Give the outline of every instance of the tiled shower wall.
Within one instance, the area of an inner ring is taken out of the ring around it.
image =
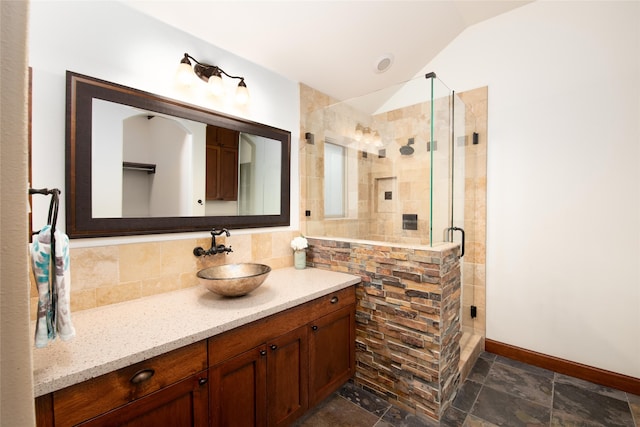
[[[307,255],[308,264],[315,267],[350,273],[362,277],[362,282],[357,286],[356,331],[356,370],[355,383],[419,416],[438,420],[453,398],[460,379],[458,367],[460,352],[460,268],[457,244],[444,244],[437,248],[415,248],[370,242],[309,238],[310,248]]]
[[[195,273],[200,269],[215,265],[245,262],[265,263],[275,269],[293,265],[293,254],[290,244],[292,238],[301,234],[296,231],[284,231],[248,234],[236,234],[231,230],[231,237],[219,236],[217,242],[232,246],[233,252],[227,255],[221,254],[203,257],[195,257],[192,250],[198,246],[208,249],[211,245],[211,238],[168,240],[154,242],[110,245],[70,249],[71,291],[71,306],[72,312],[125,301],[198,285]],[[37,290],[31,274],[31,318],[35,319],[37,304]]]

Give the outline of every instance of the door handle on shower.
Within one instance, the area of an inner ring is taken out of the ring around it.
[[[459,256],[460,258],[464,256],[465,250],[465,232],[463,228],[457,227],[451,227],[446,230],[450,233],[449,234],[450,238],[453,243],[453,237],[452,235],[454,231],[460,231],[461,233],[461,251]]]

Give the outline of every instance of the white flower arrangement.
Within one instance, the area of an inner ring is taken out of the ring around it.
[[[292,239],[291,244],[291,248],[295,251],[306,249],[308,246],[308,242],[306,238],[302,236],[300,236]]]

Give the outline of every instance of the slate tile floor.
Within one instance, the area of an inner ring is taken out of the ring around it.
[[[609,426],[640,427],[640,396],[609,388],[484,352],[477,361],[452,404],[440,423],[422,420],[349,383],[325,400],[296,423],[294,427],[411,427],[423,426],[462,427],[523,426],[584,427]]]

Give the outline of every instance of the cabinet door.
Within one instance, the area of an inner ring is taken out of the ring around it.
[[[238,145],[236,140],[236,146],[232,148],[223,146],[221,147],[220,160],[220,174],[219,193],[221,200],[229,201],[233,201],[237,200],[238,194],[238,171],[239,167],[238,160]]]
[[[204,427],[208,425],[208,398],[207,371],[200,373],[139,399],[131,403],[85,422],[77,425],[87,427],[117,426],[122,427],[129,426],[133,427],[180,426],[187,426]]]
[[[337,389],[355,373],[355,311],[353,306],[348,306],[324,316],[311,323],[309,338],[309,345],[310,361],[309,365],[310,375],[309,394],[310,406],[315,405]]]
[[[219,192],[221,171],[219,167],[221,155],[221,147],[214,145],[206,145],[206,200],[219,200],[220,196]]]
[[[307,327],[303,326],[268,342],[267,374],[268,388],[268,426],[274,426],[287,425],[300,416],[308,409],[308,346]]]
[[[210,387],[210,404],[211,426],[216,427],[239,427],[266,426],[266,357],[267,353],[266,346],[263,345],[245,352],[209,369]]]
[[[206,128],[206,200],[232,201],[236,201],[238,194],[238,170],[239,132],[210,125]]]

